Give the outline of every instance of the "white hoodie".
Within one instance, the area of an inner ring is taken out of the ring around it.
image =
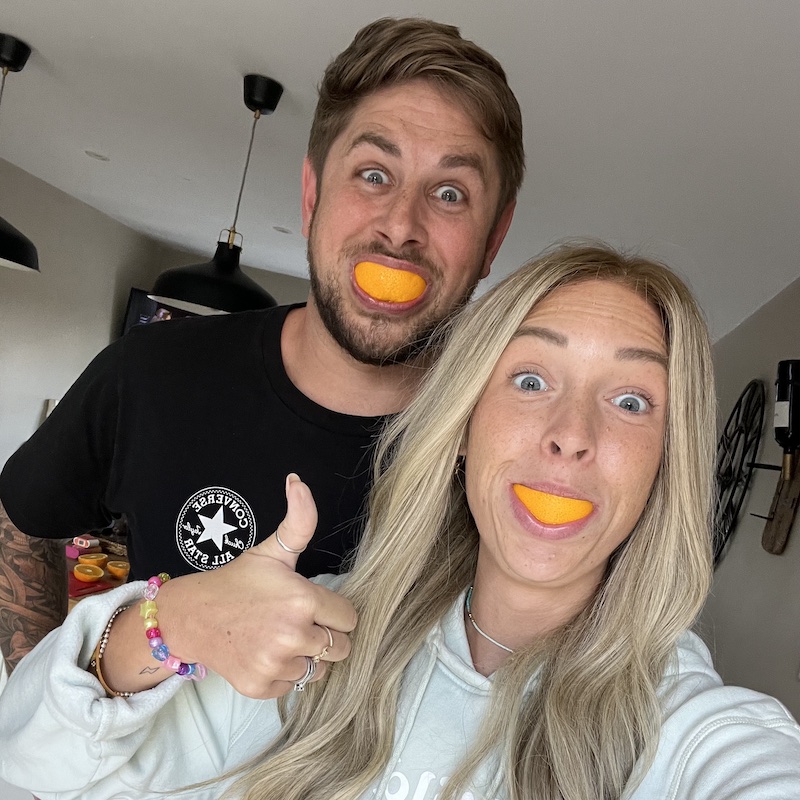
[[[17,667],[0,699],[0,777],[28,789],[43,800],[60,799],[218,798],[230,780],[200,790],[178,791],[183,786],[224,774],[262,751],[280,728],[275,702],[243,698],[222,678],[213,674],[201,682],[185,681],[174,675],[156,687],[127,699],[106,697],[98,681],[83,669],[113,610],[140,597],[144,583],[132,583],[103,595],[81,601],[59,630],[53,632]],[[774,699],[746,689],[724,686],[712,667],[708,650],[694,634],[682,636],[674,666],[664,679],[665,717],[656,759],[640,786],[625,795],[625,800],[800,800],[800,728],[785,708]],[[492,681],[473,670],[464,627],[462,596],[430,634],[408,668],[398,712],[395,748],[383,775],[363,797],[390,800],[433,800],[480,732],[481,720],[487,709]],[[499,800],[508,796],[495,764],[483,764],[463,800]]]

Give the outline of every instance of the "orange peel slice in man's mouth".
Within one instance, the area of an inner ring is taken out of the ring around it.
[[[520,484],[513,484],[516,495],[534,517],[544,524],[553,525],[567,524],[584,518],[592,512],[594,506],[590,501],[565,497],[535,490]]]
[[[407,270],[391,268],[372,262],[365,261],[357,264],[354,271],[356,283],[366,294],[376,300],[384,302],[400,303],[411,302],[421,296],[427,285],[425,280],[417,274]]]

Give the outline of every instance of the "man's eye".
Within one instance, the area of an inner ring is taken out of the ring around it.
[[[535,392],[544,391],[549,387],[541,376],[534,373],[522,373],[514,376],[513,381],[518,388],[526,392]]]
[[[447,203],[454,203],[462,201],[464,197],[463,193],[454,187],[450,186],[442,186],[435,191],[435,195],[440,199]]]
[[[642,397],[638,395],[630,393],[626,393],[613,398],[612,402],[619,407],[628,412],[635,414],[640,414],[650,410],[650,404]]]
[[[381,185],[388,182],[388,177],[383,171],[376,169],[369,169],[361,172],[360,175],[365,181],[374,185]]]

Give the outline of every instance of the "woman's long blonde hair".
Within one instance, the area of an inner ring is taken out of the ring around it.
[[[353,800],[381,776],[393,749],[398,699],[404,670],[430,631],[474,577],[479,537],[470,513],[456,464],[470,416],[503,350],[532,307],[557,287],[581,281],[610,280],[631,288],[655,308],[662,318],[669,355],[669,403],[662,460],[648,502],[634,531],[612,557],[605,579],[587,609],[545,640],[513,654],[495,675],[493,699],[479,740],[439,797],[454,800],[466,790],[475,767],[489,755],[499,758],[505,791],[512,800],[606,800],[620,797],[626,785],[639,780],[651,763],[659,737],[661,707],[657,691],[679,636],[692,625],[708,591],[711,576],[710,519],[715,410],[709,341],[701,314],[685,285],[664,266],[596,244],[563,245],[526,265],[464,310],[448,328],[440,355],[414,403],[394,421],[380,441],[376,457],[376,481],[370,497],[368,529],[342,591],[360,614],[349,659],[334,666],[326,680],[311,685],[293,706],[281,705],[286,720],[278,740],[235,786],[250,800]],[[534,688],[529,680],[539,670]]]

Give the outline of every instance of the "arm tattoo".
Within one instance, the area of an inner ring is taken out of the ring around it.
[[[5,659],[7,671],[11,672],[22,657],[51,630],[61,624],[66,616],[68,600],[64,539],[42,539],[26,536],[11,522],[0,502],[0,652]]]

